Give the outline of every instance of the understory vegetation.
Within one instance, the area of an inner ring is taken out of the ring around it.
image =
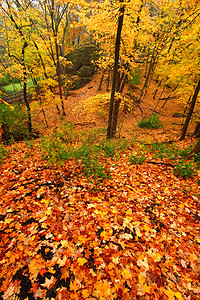
[[[151,160],[162,164],[169,163],[172,165],[174,174],[183,178],[195,177],[200,164],[200,155],[196,154],[189,156],[190,151],[193,150],[191,146],[184,149],[179,149],[175,143],[153,143],[147,146],[145,142],[139,141],[134,137],[131,139],[120,138],[122,139],[106,140],[105,135],[106,128],[94,128],[88,131],[78,131],[72,123],[62,125],[55,131],[49,135],[40,139],[39,147],[42,158],[46,161],[47,166],[54,165],[62,165],[67,161],[74,159],[82,164],[83,173],[86,177],[90,177],[94,179],[103,180],[110,177],[109,170],[101,164],[101,162],[110,159],[116,160],[123,155],[126,155],[128,148],[128,159],[131,164],[142,164],[151,159]],[[9,134],[11,138],[9,143],[13,143],[15,136],[28,131],[25,127],[19,126],[21,120],[24,116],[22,111],[15,110],[15,116],[10,114],[10,109],[6,108],[5,110],[2,110],[1,118],[5,121],[9,129]],[[2,163],[4,157],[8,155],[8,152],[2,144],[0,151],[0,162]],[[26,141],[26,145],[30,150],[33,146],[34,140],[30,138]],[[30,152],[24,156],[26,157],[32,154]],[[8,115],[4,112],[9,112]],[[151,116],[149,119],[152,120]]]

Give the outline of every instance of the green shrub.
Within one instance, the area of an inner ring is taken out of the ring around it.
[[[161,122],[158,115],[153,114],[147,119],[143,118],[138,124],[140,128],[149,128],[156,129],[162,127]]]
[[[130,163],[135,165],[136,164],[142,164],[146,159],[144,155],[142,154],[139,154],[135,155],[131,155],[129,158]]]
[[[66,145],[59,139],[54,137],[55,138],[48,139],[44,139],[40,142],[39,147],[41,150],[42,158],[46,160],[48,166],[55,163],[61,165],[67,160],[69,160],[70,156],[69,151]]]
[[[0,166],[3,162],[4,157],[8,154],[8,152],[4,147],[3,145],[0,145]]]
[[[193,156],[196,163],[197,163],[198,167],[200,166],[200,153],[196,154],[193,155]]]
[[[14,105],[14,109],[12,110],[9,106],[4,104],[0,104],[0,124],[5,123],[7,132],[10,138],[10,139],[19,140],[26,138],[29,136],[27,125],[27,114],[23,105]]]
[[[162,161],[164,158],[173,159],[174,159],[178,157],[179,156],[178,149],[176,145],[172,144],[171,145],[167,143],[153,143],[150,147],[150,152],[154,153],[153,154],[153,158],[160,158]]]
[[[86,176],[87,177],[91,177],[101,179],[110,178],[109,171],[102,167],[98,159],[98,149],[97,147],[93,147],[86,143],[83,144],[83,145],[78,148],[73,150],[73,157],[79,160],[81,160],[82,166],[83,164],[83,169]]]
[[[182,159],[177,162],[173,172],[176,176],[181,176],[183,178],[191,178],[189,177],[193,178],[196,173],[197,173],[192,161],[187,161]]]
[[[179,149],[175,144],[163,143],[153,143],[150,147],[150,152],[154,153],[153,154],[153,158],[159,158],[163,160],[164,158],[172,160],[176,159],[188,157],[187,156],[193,147],[189,147],[184,149]]]
[[[134,85],[140,85],[142,83],[141,78],[141,71],[143,70],[139,69],[136,69],[135,67],[134,72],[135,73],[131,73],[131,83]]]
[[[74,142],[78,141],[79,137],[77,130],[75,130],[74,125],[74,124],[69,123],[67,124],[62,124],[57,130],[55,134],[55,136],[63,141],[68,144],[69,143],[76,143]]]
[[[99,150],[103,150],[103,154],[104,152],[107,158],[108,157],[114,158],[117,152],[117,154],[119,154],[125,150],[127,148],[128,144],[127,140],[123,139],[124,140],[104,140],[95,145]]]
[[[59,165],[63,164],[67,160],[74,159],[80,160],[81,164],[82,164],[84,173],[86,177],[90,176],[94,178],[101,179],[110,178],[109,171],[104,168],[99,162],[98,157],[98,152],[97,148],[84,142],[81,146],[77,147],[71,147],[71,149],[60,139],[56,137],[47,140],[43,139],[40,143],[40,147],[43,159],[47,161],[48,166],[55,163]]]

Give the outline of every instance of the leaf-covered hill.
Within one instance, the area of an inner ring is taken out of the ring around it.
[[[130,160],[135,150],[131,147],[113,157],[102,157],[101,165],[110,173],[110,178],[99,180],[86,177],[80,159],[70,159],[61,166],[53,164],[49,166],[42,158],[38,142],[33,143],[16,143],[8,148],[9,154],[1,166],[0,189],[1,193],[0,220],[1,228],[0,299],[139,299],[184,299],[197,300],[200,294],[199,283],[199,248],[200,242],[199,221],[199,194],[198,177],[183,179],[172,172],[174,168],[166,163],[158,164],[147,163],[135,164]],[[152,154],[147,152],[148,161],[152,161]]]

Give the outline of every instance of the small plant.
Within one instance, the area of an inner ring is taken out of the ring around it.
[[[198,166],[200,166],[200,153],[196,154],[193,155],[194,159]]]
[[[158,115],[153,114],[147,119],[143,118],[138,124],[140,128],[148,128],[157,129],[161,127],[162,127],[161,122]]]
[[[187,162],[186,160],[179,160],[176,165],[174,171],[173,171],[176,176],[181,176],[183,178],[191,178],[189,177],[193,178],[196,174],[197,173],[193,164],[192,161]]]
[[[27,124],[27,113],[26,113],[23,105],[15,105],[13,110],[8,106],[4,104],[0,104],[0,124],[4,123],[5,125],[6,130],[7,134],[9,140],[23,140],[23,139],[28,137],[29,136]]]
[[[110,178],[109,171],[102,167],[98,159],[99,150],[98,147],[90,145],[87,143],[83,143],[79,148],[75,149],[71,152],[72,156],[78,160],[81,160],[81,164],[83,165],[83,169],[86,176],[86,177],[90,177],[91,176],[95,178],[101,179]]]
[[[135,67],[134,71],[135,72],[131,74],[132,78],[131,76],[131,83],[134,85],[140,85],[142,83],[141,78],[141,71],[143,70],[139,69],[136,69]]]
[[[46,140],[47,139],[43,139],[40,143],[39,146],[41,150],[42,156],[43,159],[47,160],[47,164],[48,166],[52,164],[56,163],[60,165],[64,163],[64,161],[68,160],[70,156],[68,152],[68,149],[66,145],[59,139],[54,137],[54,138]]]
[[[178,149],[175,144],[174,146],[173,144],[171,145],[167,143],[153,143],[150,148],[150,152],[152,152],[154,158],[160,158],[162,161],[165,158],[171,159],[175,159],[178,155]]]
[[[99,152],[98,148],[85,142],[77,148],[73,147],[69,148],[61,139],[55,137],[48,140],[42,140],[39,146],[41,150],[42,156],[47,162],[48,166],[55,163],[61,166],[66,160],[75,159],[80,160],[81,164],[82,164],[84,173],[86,177],[92,177],[99,180],[101,179],[110,178],[109,171],[104,168],[99,162],[98,156]]]
[[[73,143],[77,141],[78,139],[78,133],[74,128],[74,124],[73,124],[67,123],[69,124],[62,124],[57,130],[55,136],[56,137],[60,139],[66,143]]]
[[[8,151],[4,148],[3,144],[1,145],[0,146],[0,166],[3,162],[4,157],[8,154]]]
[[[131,155],[129,158],[130,163],[135,165],[136,164],[143,164],[143,163],[146,159],[144,155],[139,153],[136,155]]]
[[[109,157],[114,158],[117,152],[117,154],[119,154],[127,148],[128,144],[128,143],[125,139],[123,139],[118,140],[108,140],[110,141],[104,140],[96,145],[97,147],[105,153],[106,157]]]

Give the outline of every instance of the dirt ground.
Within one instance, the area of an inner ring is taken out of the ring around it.
[[[135,101],[134,107],[134,111],[127,113],[120,112],[118,122],[118,133],[117,137],[136,137],[141,140],[148,142],[178,141],[179,137],[180,137],[182,125],[185,119],[181,117],[174,117],[175,113],[183,114],[187,100],[182,97],[178,96],[169,99],[163,109],[164,100],[160,101],[156,109],[162,124],[162,127],[158,129],[153,129],[139,128],[138,123],[142,118],[148,118],[153,112],[163,88],[160,88],[154,100],[153,96],[157,86],[155,79],[151,84],[146,95],[142,97],[140,105],[143,114],[143,116]],[[66,116],[58,115],[55,104],[55,100],[44,104],[44,108],[48,124],[48,128],[44,121],[44,117],[40,109],[33,101],[32,105],[33,117],[33,126],[43,135],[53,128],[57,127],[64,123],[73,123],[77,129],[86,130],[95,126],[107,128],[107,116],[96,116],[94,122],[88,122],[88,119],[78,113],[76,108],[80,107],[80,102],[97,94],[106,92],[106,81],[102,85],[101,91],[97,91],[102,74],[103,73],[100,71],[94,75],[92,81],[87,84],[83,87],[77,90],[69,91],[67,100],[64,100],[64,104],[66,112]],[[195,125],[195,118],[193,118],[187,132],[187,139],[191,140]],[[133,93],[138,99],[144,82],[144,79],[142,83]],[[162,98],[166,98],[170,93],[171,91],[168,87],[162,95]],[[200,112],[200,106],[198,103],[195,108],[195,116]],[[56,100],[61,110],[58,92],[56,94]],[[124,92],[126,95],[128,87],[126,85]]]

